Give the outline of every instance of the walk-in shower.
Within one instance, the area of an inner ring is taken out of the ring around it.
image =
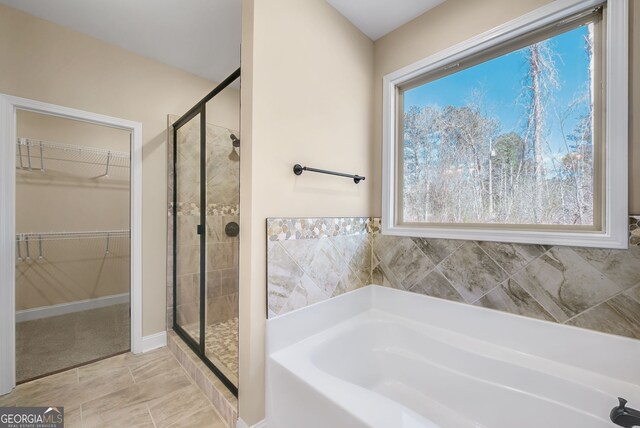
[[[172,223],[172,262],[173,283],[172,327],[176,332],[233,393],[237,396],[238,362],[238,299],[239,201],[239,146],[238,129],[231,129],[217,114],[224,99],[214,106],[214,97],[226,89],[235,91],[232,85],[240,76],[239,68],[203,99],[172,125],[173,139],[172,168],[170,172],[172,189],[172,202],[170,212]]]

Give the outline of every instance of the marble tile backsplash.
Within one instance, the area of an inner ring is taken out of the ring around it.
[[[267,219],[268,247],[268,316],[273,317],[369,284],[371,271],[370,266],[371,244],[368,218],[316,218],[312,219]]]
[[[628,250],[616,250],[388,236],[380,234],[380,218],[318,218],[314,219],[267,219],[268,316],[273,317],[371,283],[526,316],[640,339],[640,243],[638,239],[638,221],[633,217],[630,222],[630,246]]]

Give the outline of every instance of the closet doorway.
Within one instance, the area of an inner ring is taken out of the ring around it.
[[[141,124],[29,100],[0,95],[1,128],[0,197],[1,256],[0,311],[0,394],[8,392],[17,384],[128,351],[141,352],[140,216],[140,146]]]
[[[129,208],[130,190],[130,131],[22,110],[18,110],[16,116],[16,286],[16,382],[20,383],[128,351],[130,347],[130,240]]]

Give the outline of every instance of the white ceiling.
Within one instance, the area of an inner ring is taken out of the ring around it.
[[[446,0],[327,0],[330,4],[372,40],[376,40],[417,17],[436,6],[444,2]]]
[[[4,4],[161,62],[187,71],[219,83],[240,66],[241,18],[241,0],[0,0]],[[445,0],[326,0],[372,40],[377,39],[439,4]]]
[[[13,0],[0,0],[1,3],[94,37],[101,40],[219,83],[240,66],[241,18],[241,0]]]

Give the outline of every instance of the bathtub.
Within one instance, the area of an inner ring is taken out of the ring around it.
[[[640,341],[560,325],[374,285],[360,289],[267,321],[266,394],[267,424],[269,428],[401,428],[463,428],[476,427],[499,428],[594,428],[617,427],[609,419],[609,412],[617,404],[617,396],[628,398],[630,407],[640,408]]]

